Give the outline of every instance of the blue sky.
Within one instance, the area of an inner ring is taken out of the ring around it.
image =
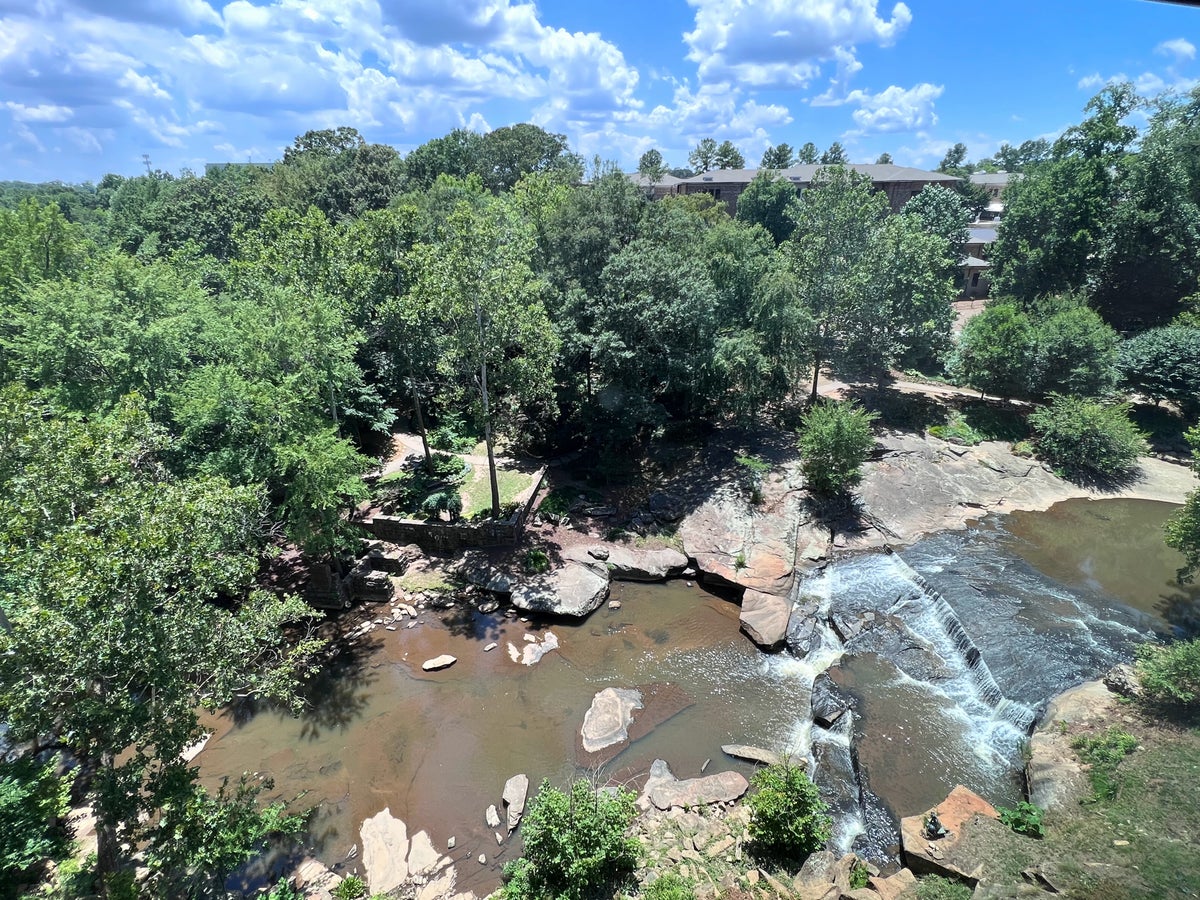
[[[1002,3],[850,0],[541,0],[63,0],[0,0],[0,179],[94,181],[107,172],[136,174],[146,153],[155,167],[174,172],[210,161],[276,160],[294,136],[309,129],[351,124],[371,140],[393,144],[403,152],[458,125],[483,130],[526,120],[567,135],[574,150],[633,168],[642,151],[657,146],[672,165],[685,165],[688,150],[703,136],[733,140],[754,166],[769,143],[843,142],[853,161],[872,161],[884,149],[902,163],[933,168],[949,145],[962,140],[973,159],[989,155],[1002,143],[1053,135],[1080,118],[1082,106],[1110,78],[1128,78],[1146,94],[1194,88],[1200,78],[1200,9],[1146,0],[1014,0]]]

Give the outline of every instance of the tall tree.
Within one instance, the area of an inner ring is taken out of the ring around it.
[[[814,143],[810,141],[804,144],[797,152],[797,164],[813,165],[819,163],[819,153],[818,149]]]
[[[846,165],[849,161],[848,156],[843,146],[838,141],[834,141],[826,151],[820,155],[820,163],[824,165]]]
[[[638,173],[645,177],[654,185],[661,181],[668,169],[660,151],[651,148],[640,156],[638,166]]]
[[[953,145],[946,153],[937,167],[936,171],[961,177],[962,175],[969,174],[972,169],[967,160],[967,146],[960,142]]]
[[[957,268],[964,256],[964,249],[970,235],[968,226],[972,220],[971,211],[960,194],[939,185],[928,185],[906,204],[901,214],[918,222],[923,229],[944,239],[947,243],[950,252],[951,268]]]
[[[736,217],[739,221],[762,226],[774,239],[777,246],[787,240],[795,229],[800,202],[795,185],[785,179],[774,177],[773,170],[759,172],[738,198]]]
[[[759,167],[766,169],[780,170],[788,168],[795,164],[795,152],[789,144],[781,143],[767,149],[764,153]]]
[[[889,152],[883,152],[877,157],[875,164],[878,165],[893,165],[893,159]]]
[[[0,600],[9,624],[0,634],[0,715],[18,742],[52,735],[78,760],[97,821],[99,891],[108,898],[118,871],[134,867],[133,853],[144,847],[156,895],[182,896],[229,871],[187,871],[188,860],[202,857],[224,839],[237,844],[220,859],[231,868],[250,854],[243,834],[196,834],[199,845],[167,851],[204,797],[181,753],[202,735],[196,710],[217,707],[239,696],[256,695],[292,701],[295,678],[306,670],[312,641],[285,646],[281,625],[305,617],[307,609],[298,599],[284,600],[250,589],[258,564],[261,499],[252,489],[235,489],[215,479],[187,481],[170,478],[157,459],[164,440],[133,399],[107,419],[62,419],[32,396],[8,389],[0,398],[0,519],[0,562],[11,577],[0,580]],[[246,807],[252,793],[203,802]]]
[[[718,144],[711,136],[702,139],[694,149],[689,153],[688,159],[690,167],[698,172],[705,172],[713,170],[717,165]]]

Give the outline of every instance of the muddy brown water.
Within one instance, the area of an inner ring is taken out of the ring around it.
[[[499,885],[500,866],[520,852],[517,836],[499,846],[483,815],[513,773],[529,774],[532,794],[543,777],[559,785],[590,771],[578,753],[578,729],[595,692],[606,688],[670,683],[685,693],[690,704],[605,764],[600,777],[636,784],[658,756],[668,761],[679,778],[733,768],[749,774],[749,767],[723,756],[721,743],[748,743],[805,754],[814,740],[843,741],[838,735],[815,735],[806,718],[813,667],[786,654],[763,655],[738,630],[738,606],[682,580],[663,585],[613,584],[619,611],[603,607],[582,624],[549,624],[562,645],[530,668],[512,661],[506,646],[524,647],[526,634],[542,635],[546,627],[501,616],[424,611],[422,626],[373,631],[312,686],[307,711],[298,718],[274,709],[230,710],[212,721],[217,733],[198,760],[209,783],[225,775],[255,770],[275,779],[274,796],[314,810],[304,849],[346,874],[362,867],[350,854],[362,821],[386,806],[413,831],[425,829],[440,849],[455,836],[460,888],[486,892]],[[1193,619],[1200,595],[1173,582],[1181,557],[1161,544],[1161,525],[1176,507],[1143,501],[1068,501],[1044,513],[1017,513],[927,538],[902,552],[903,563],[871,554],[831,565],[826,589],[889,608],[905,571],[915,571],[940,593],[978,646],[1005,698],[1037,709],[1052,695],[1129,657],[1135,644]],[[844,656],[831,674],[854,699],[855,756],[868,782],[862,818],[842,832],[884,855],[894,851],[894,818],[927,809],[963,782],[1000,804],[1020,799],[1021,733],[975,700],[966,681],[913,678],[887,657],[865,653]],[[425,674],[420,663],[445,652],[459,659],[450,669]],[[931,614],[910,620],[916,630],[936,628]]]

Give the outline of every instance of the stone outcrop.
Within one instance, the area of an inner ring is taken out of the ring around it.
[[[1030,802],[1046,810],[1075,808],[1081,799],[1090,793],[1089,779],[1071,745],[1071,738],[1063,734],[1059,723],[1082,725],[1105,722],[1110,718],[1117,703],[1117,696],[1100,681],[1090,681],[1064,692],[1051,701],[1030,738],[1030,755],[1026,770]]]
[[[787,638],[788,618],[791,614],[792,604],[783,597],[777,597],[773,594],[765,594],[760,591],[747,590],[742,596],[742,611],[738,618],[741,622],[743,631],[757,644],[765,650],[775,650],[782,646],[785,638]]]
[[[1000,822],[995,808],[982,797],[960,785],[953,789],[946,799],[935,807],[938,817],[948,834],[942,838],[930,839],[925,834],[926,816],[934,810],[901,819],[901,843],[904,863],[916,874],[930,874],[961,879],[975,885],[984,874],[986,860],[993,859],[994,839],[1014,834]]]
[[[331,871],[317,860],[311,857],[304,857],[296,868],[292,880],[293,886],[308,900],[332,900],[335,891],[344,878]]]
[[[360,831],[363,864],[367,883],[372,893],[388,893],[405,882],[408,877],[407,857],[410,849],[406,823],[391,816],[389,808],[385,808],[373,817],[363,822]]]
[[[518,774],[508,779],[503,790],[502,796],[503,802],[507,808],[507,825],[510,832],[517,827],[524,812],[529,786],[528,776],[524,774]]]
[[[648,793],[649,801],[661,811],[676,807],[687,808],[733,801],[744,795],[750,785],[739,772],[728,771],[698,778],[682,780],[662,778]]]
[[[612,580],[622,581],[655,582],[680,574],[688,565],[687,557],[677,550],[667,548],[648,550],[642,550],[616,545],[607,545],[582,548],[570,548],[564,552],[564,558],[588,565],[599,563],[605,566]]]
[[[565,564],[550,571],[513,586],[511,597],[513,605],[519,609],[542,614],[581,617],[586,616],[599,607],[606,597],[609,589],[609,577],[606,569],[599,565],[594,567],[569,559]]]
[[[456,657],[448,654],[443,654],[425,661],[422,665],[423,671],[435,671],[447,668],[457,662]]]
[[[721,748],[724,753],[736,758],[768,765],[775,765],[784,761],[782,755],[774,751],[749,745],[727,744]],[[806,765],[806,760],[799,760],[798,765]]]
[[[641,691],[609,687],[602,690],[595,695],[591,705],[585,714],[581,734],[581,743],[585,752],[594,753],[605,748],[628,741],[629,737],[628,730],[633,718],[633,711],[643,709],[643,700]]]

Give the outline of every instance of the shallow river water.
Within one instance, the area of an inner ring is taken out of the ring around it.
[[[273,776],[276,796],[316,809],[305,845],[328,865],[342,862],[357,842],[360,823],[384,807],[442,847],[455,836],[461,889],[489,890],[498,883],[500,865],[520,850],[515,839],[499,847],[483,816],[511,774],[527,772],[534,787],[545,777],[560,785],[586,770],[577,747],[579,727],[594,694],[605,687],[659,686],[671,709],[685,707],[603,766],[603,776],[633,783],[661,756],[680,778],[731,768],[751,770],[720,752],[723,743],[751,743],[804,756],[817,765],[816,778],[838,809],[838,841],[884,860],[894,851],[894,817],[923,811],[961,782],[1001,804],[1020,797],[1020,749],[1029,721],[1048,697],[1129,657],[1135,643],[1193,620],[1200,594],[1171,584],[1180,558],[1161,544],[1161,524],[1175,507],[1138,501],[1069,501],[1045,513],[1017,513],[923,540],[893,556],[877,554],[840,561],[799,588],[822,599],[827,611],[874,609],[923,646],[921,666],[893,645],[851,646],[845,656],[837,639],[802,661],[787,653],[764,655],[738,631],[738,605],[681,580],[662,585],[612,584],[619,611],[603,607],[581,625],[549,624],[561,645],[531,668],[512,661],[507,649],[546,629],[501,616],[457,613],[444,622],[431,610],[415,629],[374,630],[312,686],[309,710],[298,719],[272,708],[231,710],[211,722],[217,733],[198,759],[206,778],[252,770]],[[854,712],[829,733],[810,724],[809,692],[815,675],[830,662],[833,681],[854,700]],[[459,658],[447,671],[423,673],[420,663],[444,652]]]

